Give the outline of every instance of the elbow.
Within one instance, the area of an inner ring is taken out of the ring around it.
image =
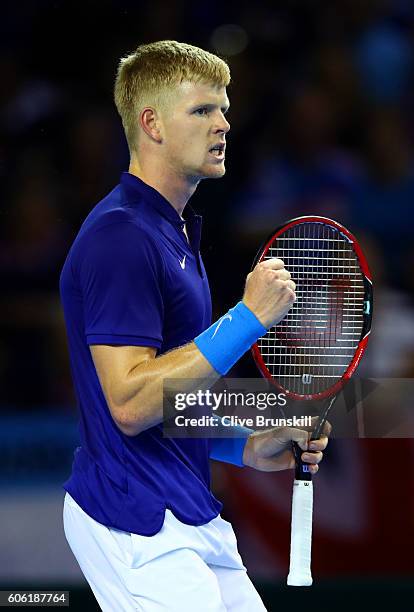
[[[141,387],[133,393],[126,393],[124,388],[119,387],[108,390],[105,395],[108,407],[115,424],[122,433],[128,437],[132,437],[136,436],[152,425],[150,417],[152,409],[151,403],[147,398],[147,394],[144,393]]]
[[[117,418],[113,417],[114,422],[120,431],[125,435],[129,437],[134,437],[141,433],[144,429],[137,420],[133,422],[126,418]]]
[[[109,408],[113,420],[118,429],[125,435],[129,437],[133,437],[136,436],[144,430],[144,428],[140,418],[136,414],[133,419],[127,405],[114,404],[113,402],[108,403]]]
[[[122,433],[130,438],[132,438],[140,433],[141,433],[140,429],[134,424],[124,420],[114,418],[114,420],[115,424]]]
[[[141,433],[141,430],[135,426],[133,426],[130,424],[120,423],[116,421],[115,422],[115,423],[120,431],[126,436],[129,437],[134,437]]]

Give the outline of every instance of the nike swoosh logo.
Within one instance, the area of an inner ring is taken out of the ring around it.
[[[179,260],[180,265],[183,270],[185,269],[186,255],[184,255],[183,261]]]
[[[211,338],[212,339],[214,338],[222,324],[226,319],[230,319],[228,320],[232,321],[232,315],[228,314],[226,314],[226,315],[222,317],[214,331],[214,332]]]

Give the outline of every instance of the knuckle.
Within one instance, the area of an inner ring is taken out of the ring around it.
[[[284,270],[280,269],[276,271],[275,270],[275,274],[278,279],[286,282],[287,281],[286,276]]]
[[[326,421],[325,426],[326,433],[329,435],[330,434],[332,430],[332,426],[330,422],[328,421]]]

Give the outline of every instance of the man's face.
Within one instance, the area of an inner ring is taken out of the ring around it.
[[[230,106],[225,87],[218,87],[210,84],[185,82],[178,85],[171,96],[171,101],[162,115],[163,131],[163,142],[166,163],[179,175],[192,180],[197,181],[203,178],[219,178],[225,174],[225,138],[230,126],[224,115]],[[214,146],[220,149],[212,150]]]

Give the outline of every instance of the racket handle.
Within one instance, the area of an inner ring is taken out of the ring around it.
[[[312,481],[296,480],[295,478],[293,487],[292,508],[291,533],[290,568],[287,583],[290,586],[308,586],[312,585],[311,564],[312,528],[313,498],[313,485]]]

